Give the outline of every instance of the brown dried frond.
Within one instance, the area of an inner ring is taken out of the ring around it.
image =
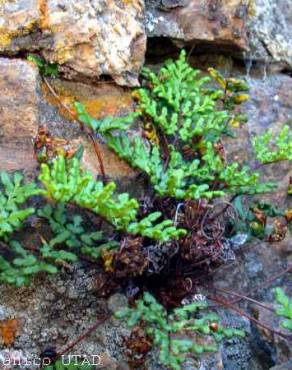
[[[146,254],[142,247],[143,238],[139,237],[135,238],[127,237],[122,240],[120,250],[114,252],[112,267],[113,265],[113,274],[118,278],[130,277],[134,277],[142,275],[147,266],[147,261]]]
[[[125,340],[125,344],[127,348],[126,351],[126,355],[128,359],[128,362],[131,368],[136,368],[142,366],[145,361],[146,357],[148,353],[151,349],[153,344],[151,338],[147,336],[142,327],[135,326],[132,331],[130,337]]]

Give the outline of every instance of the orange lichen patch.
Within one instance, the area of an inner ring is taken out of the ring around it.
[[[0,334],[2,338],[4,346],[10,347],[14,342],[19,330],[20,326],[20,320],[14,319],[10,319],[8,320],[0,321]]]
[[[60,102],[50,91],[48,87],[45,83],[42,83],[41,87],[43,95],[43,96],[47,102],[54,106],[58,107],[59,112],[65,119],[69,120],[73,120],[73,118],[71,114],[64,108]],[[54,89],[59,97],[62,103],[68,107],[72,112],[74,111],[73,107],[73,103],[77,100],[75,96],[74,95],[70,95],[70,93],[64,89],[60,88],[56,88],[54,85]]]
[[[39,17],[39,26],[42,30],[49,29],[49,24],[48,7],[47,0],[38,0],[38,7],[40,16]]]
[[[110,115],[112,116],[116,116],[129,111],[133,110],[133,100],[130,92],[118,87],[100,84],[100,87],[96,88],[89,88],[82,84],[71,83],[58,80],[50,81],[54,90],[62,102],[74,112],[73,103],[77,101],[81,102],[92,117],[99,119]],[[60,103],[58,99],[52,95],[45,83],[42,83],[42,91],[45,99],[51,104],[58,107],[60,114],[68,120],[73,120],[72,116],[68,112]]]
[[[100,98],[86,101],[83,102],[85,106],[90,115],[94,117],[99,118],[104,117],[109,115],[112,116],[119,115],[121,111],[125,109],[129,110],[129,108],[132,104],[131,94],[127,95],[122,95],[120,96],[112,95],[101,97]]]

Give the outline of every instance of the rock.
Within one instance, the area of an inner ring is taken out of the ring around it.
[[[292,360],[291,360],[287,362],[282,364],[271,367],[269,370],[292,370]]]
[[[0,1],[0,53],[15,55],[22,52],[39,51],[48,61],[59,63],[68,76],[82,75],[92,78],[96,78],[102,75],[109,75],[114,78],[116,82],[122,85],[136,85],[139,71],[144,59],[146,41],[143,24],[144,6],[142,0],[114,0],[80,0],[76,1],[64,0],[58,2],[51,0],[17,0],[12,2]]]
[[[233,159],[241,160],[247,152],[246,148],[249,148],[249,158],[251,161],[253,150],[251,144],[251,139],[256,135],[263,135],[269,128],[276,136],[280,131],[284,124],[291,122],[292,98],[292,78],[282,74],[278,74],[260,78],[256,76],[248,79],[250,90],[251,99],[243,107],[243,112],[247,114],[249,120],[247,125],[241,131],[238,138],[238,143],[241,142],[230,155],[230,159],[234,153]],[[271,182],[275,182],[278,186],[276,191],[268,194],[262,198],[280,207],[286,207],[290,204],[287,198],[287,193],[289,178],[292,174],[290,162],[286,161],[277,163],[259,168],[259,172],[263,175],[263,181]],[[249,163],[252,168],[258,165]],[[245,137],[247,138],[249,145],[246,145]]]
[[[291,32],[292,18],[292,4],[290,0],[252,0],[244,2],[240,0],[212,0],[208,1],[190,0],[146,0],[146,30],[149,38],[161,37],[169,39],[179,47],[188,46],[193,46],[193,54],[209,51],[214,52],[214,46],[219,47],[221,52],[226,51],[230,54],[244,59],[247,64],[258,62],[277,64],[278,69],[292,69],[292,36]],[[157,53],[162,49],[154,45],[150,52]]]
[[[71,111],[75,112],[73,104],[76,101],[81,102],[92,117],[99,119],[109,115],[114,116],[119,116],[127,114],[134,109],[133,101],[131,95],[131,91],[120,87],[114,84],[104,83],[100,83],[95,86],[82,83],[73,82],[56,79],[50,79],[49,86],[57,93],[58,99],[53,95],[48,87],[45,83],[41,84],[40,124],[47,126],[52,135],[56,137],[68,140],[68,145],[70,149],[76,149],[80,143],[84,146],[84,153],[82,161],[85,168],[89,170],[95,175],[101,174],[100,168],[94,147],[91,142],[81,131],[79,125],[64,107],[65,104]],[[99,149],[105,170],[106,176],[116,181],[120,181],[125,185],[127,181],[134,178],[136,174],[125,162],[121,160],[111,151],[108,148],[99,137],[95,137]]]
[[[127,308],[128,304],[128,300],[126,296],[122,294],[116,293],[109,298],[108,303],[108,307],[109,311],[114,312]]]
[[[291,293],[290,284],[290,277],[288,273],[281,276],[270,285],[265,288],[265,282],[269,279],[283,271],[287,262],[287,255],[283,255],[273,245],[263,242],[258,242],[254,243],[250,243],[242,248],[236,255],[236,260],[229,265],[223,266],[214,274],[213,281],[214,288],[224,289],[233,292],[248,296],[260,302],[267,302],[274,303],[274,296],[273,287],[278,286],[287,287]],[[280,361],[287,361],[282,355],[289,354],[286,343],[281,337],[271,335],[269,331],[262,332],[260,328],[256,329],[252,324],[252,330],[249,330],[247,341],[244,345],[237,346],[236,343],[230,343],[224,350],[227,357],[224,357],[226,369],[259,369],[257,370],[267,369]],[[273,316],[258,317],[258,307],[256,307],[256,318],[274,328],[279,329],[277,317]],[[236,308],[240,304],[240,308],[248,314],[250,314],[250,306],[247,301],[243,299],[241,303],[235,303]],[[218,295],[231,302],[238,297],[230,294],[226,295],[218,290]],[[243,367],[233,367],[234,361],[240,361]],[[257,366],[264,363],[264,367]],[[246,357],[242,353],[247,353]]]
[[[290,0],[252,0],[250,8],[251,12],[248,23],[251,51],[248,56],[252,60],[259,61],[263,61],[267,63],[278,63],[282,64],[282,68],[292,68],[292,13],[292,4]]]
[[[32,141],[38,130],[38,108],[37,110],[38,100],[37,89],[39,81],[37,69],[33,66],[25,61],[0,58],[0,73],[1,77],[0,82],[0,113],[1,117],[0,126],[0,147],[1,169],[10,171],[23,170],[27,173],[31,174],[36,168],[37,163],[33,157],[33,148]]]
[[[263,328],[257,325],[256,328],[260,335],[260,340],[270,347],[271,349],[272,356],[276,364],[280,364],[285,362],[292,358],[291,339],[290,341],[288,337],[291,333],[287,330],[282,328],[280,324],[281,321],[279,317],[272,312],[258,305],[252,306],[253,314],[257,320],[264,323],[273,329],[287,336],[287,338],[281,336]],[[263,304],[275,310],[275,305],[263,302]]]
[[[83,165],[95,175],[100,174],[100,167],[92,143],[81,131],[79,125],[62,105],[64,104],[73,110],[73,102],[78,101],[82,102],[90,114],[96,118],[101,118],[107,115],[124,115],[133,109],[133,102],[130,91],[114,84],[102,83],[95,86],[67,81],[57,80],[50,81],[49,86],[58,94],[58,99],[51,93],[47,85],[41,81],[37,70],[33,64],[23,60],[0,58],[0,71],[1,75],[0,86],[1,91],[0,102],[1,124],[0,149],[1,169],[11,171],[22,170],[31,177],[37,174],[38,163],[34,157],[34,149],[33,140],[38,131],[38,127],[45,126],[54,138],[63,140],[65,148],[69,150],[77,149],[79,144],[84,145]],[[96,138],[105,169],[106,177],[115,180],[126,188],[137,174],[123,161],[118,159],[116,155],[107,148],[100,139]]]
[[[37,360],[43,350],[49,347],[55,347],[58,351],[65,348],[68,344],[75,340],[97,321],[99,317],[103,317],[107,310],[107,305],[104,299],[97,299],[95,294],[88,290],[88,282],[96,273],[96,268],[89,270],[79,266],[71,272],[61,272],[58,276],[35,279],[31,287],[18,289],[0,284],[0,295],[1,299],[0,314],[0,320],[6,320],[12,317],[22,317],[23,325],[11,348],[4,348],[0,343],[0,364],[2,358],[13,357],[18,353],[23,359],[22,370],[31,370],[39,367],[35,366],[25,366],[25,360],[32,362]],[[122,323],[117,327],[112,325],[110,319],[98,327],[94,333],[85,337],[69,354],[80,354],[90,360],[93,355],[101,357],[101,369],[127,369],[126,365],[123,365],[123,344],[122,340],[125,330]],[[78,294],[72,296],[70,291],[73,287]],[[64,287],[62,291],[56,287]],[[53,301],[51,299],[53,295],[55,297]]]
[[[245,332],[245,338],[236,337],[236,336],[224,340],[221,346],[220,351],[222,359],[223,365],[223,370],[247,370],[251,369],[256,370],[262,370],[261,364],[259,362],[255,357],[253,353],[254,350],[250,341],[251,331],[251,326],[250,321],[246,318],[239,315],[231,310],[227,310],[220,308],[217,312],[221,319],[224,326],[239,329]],[[214,366],[210,366],[205,369],[213,369],[219,370],[219,368]]]
[[[247,50],[248,46],[246,22],[245,23],[247,9],[242,4],[241,0],[206,1],[190,0],[157,0],[146,0],[146,30],[149,37],[164,37],[171,38],[173,42],[178,45],[207,46],[212,46],[216,45],[226,49],[238,51]]]

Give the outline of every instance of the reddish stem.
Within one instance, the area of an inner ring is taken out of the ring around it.
[[[97,327],[103,323],[110,318],[110,315],[104,315],[104,316],[97,320],[95,324],[90,327],[80,336],[74,341],[68,345],[65,349],[57,354],[57,358],[62,356],[68,352],[78,344],[86,338],[93,332],[97,329]]]
[[[254,292],[260,289],[264,288],[268,286],[272,283],[277,279],[287,273],[291,272],[292,270],[292,266],[289,267],[277,274],[273,276],[269,279],[264,282],[264,283],[257,286],[250,290],[249,292],[245,293],[245,296],[249,296]],[[241,297],[231,301],[231,304],[237,303],[241,301],[243,298]]]
[[[106,178],[104,166],[101,153],[98,145],[96,142],[92,133],[89,129],[84,127],[84,125],[81,121],[76,118],[76,116],[69,107],[65,104],[63,102],[51,85],[45,77],[43,77],[43,79],[52,95],[57,99],[60,104],[70,115],[74,121],[78,123],[82,131],[86,133],[92,144],[99,163],[100,169],[101,174],[103,179],[103,182],[106,183]]]
[[[270,307],[266,305],[265,305],[258,301],[254,299],[250,298],[246,296],[232,291],[227,291],[229,290],[219,288],[215,288],[215,290],[222,292],[226,294],[227,294],[239,297],[240,299],[244,299],[253,303],[254,303],[259,306],[269,311],[274,313],[275,311]]]
[[[90,327],[80,336],[74,341],[67,346],[63,351],[57,353],[53,360],[52,358],[53,363],[58,359],[68,352],[78,344],[86,338],[93,332],[97,329],[97,327],[103,323],[110,318],[110,315],[105,315],[98,319],[95,324]],[[44,365],[43,365],[39,368],[42,369],[43,369]]]
[[[245,312],[238,308],[234,306],[230,303],[220,298],[212,296],[207,297],[213,301],[230,309],[236,312],[240,315],[244,317],[245,317],[259,326],[269,331],[286,339],[291,339],[292,337],[291,335],[287,335],[279,331],[275,330],[272,328],[253,317],[249,315]]]

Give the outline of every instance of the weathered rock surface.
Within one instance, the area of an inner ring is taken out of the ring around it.
[[[38,130],[38,111],[37,107],[38,103],[37,86],[39,81],[37,69],[25,61],[0,58],[0,92],[0,148],[1,170],[23,170],[28,173],[32,173],[36,167],[36,162],[33,157],[32,141]]]
[[[54,278],[44,280],[40,278],[29,288],[14,289],[0,285],[0,322],[13,318],[19,321],[15,341],[12,348],[3,347],[1,334],[0,338],[0,365],[9,357],[22,357],[22,366],[12,368],[16,369],[27,370],[37,369],[41,354],[47,347],[54,348],[58,351],[65,348],[69,342],[74,341],[100,318],[108,314],[109,309],[120,309],[121,305],[117,303],[108,305],[105,299],[96,298],[93,287],[96,270],[86,271],[80,266],[76,266],[71,272],[67,271]],[[97,357],[95,359],[91,356],[100,356],[100,364],[99,368],[109,370],[128,369],[127,364],[123,365],[123,344],[122,337],[129,333],[118,320],[111,318],[102,324],[90,335],[70,352],[71,355],[81,355],[92,363],[97,364]],[[125,307],[125,298],[122,303]]]
[[[1,115],[0,126],[1,131],[0,144],[1,169],[10,171],[21,170],[30,175],[37,171],[37,162],[34,157],[33,140],[41,126],[46,126],[53,137],[66,140],[65,149],[76,149],[80,143],[85,147],[83,159],[84,166],[96,175],[100,174],[100,167],[92,144],[80,129],[78,123],[74,121],[58,100],[50,91],[48,87],[39,77],[38,72],[34,65],[28,62],[16,59],[10,59],[0,58],[0,71],[1,75],[0,86],[1,91],[0,102],[0,111]],[[62,103],[73,110],[73,102],[78,101],[83,103],[90,114],[96,118],[100,118],[106,115],[122,115],[133,109],[133,103],[130,91],[113,84],[103,83],[94,86],[59,80],[53,80],[48,83],[54,90]],[[124,161],[119,160],[105,145],[96,138],[98,143],[107,176],[116,180],[124,180],[124,186],[136,174],[129,168]]]
[[[207,49],[213,54],[214,46],[219,47],[221,51],[227,50],[231,54],[245,58],[249,64],[255,61],[280,64],[282,68],[291,69],[292,65],[292,5],[290,0],[252,0],[248,1],[236,0],[222,0],[146,0],[146,29],[149,37],[162,37],[170,39],[179,47],[186,45],[194,46],[193,53]]]
[[[270,346],[272,355],[278,364],[286,363],[288,360],[292,358],[291,340],[288,339],[289,334],[290,334],[288,330],[281,327],[281,321],[279,317],[272,312],[262,307],[255,305],[253,305],[252,309],[254,317],[263,322],[268,324],[268,326],[281,333],[287,336],[287,338],[281,336],[273,333],[259,326],[255,326],[261,336],[262,341],[264,342],[263,346]],[[276,310],[276,305],[272,304],[264,303],[264,304],[272,309]]]
[[[96,0],[92,1],[86,0],[71,1],[65,0],[58,2],[52,0],[0,1],[0,51],[3,55],[8,53],[14,55],[22,52],[39,51],[47,60],[60,64],[69,76],[79,75],[96,78],[102,75],[111,75],[118,84],[137,85],[137,77],[142,63],[143,65],[146,40],[144,31],[143,20],[144,5],[142,0],[129,1],[125,0]]]
[[[240,0],[207,1],[193,0],[146,0],[146,29],[149,37],[165,37],[170,38],[179,45],[190,44],[195,45],[219,45],[223,48],[239,50],[247,50],[248,46],[246,31],[246,16],[247,10]]]
[[[289,273],[284,274],[274,281],[269,285],[265,286],[265,282],[285,270],[287,266],[289,255],[278,250],[277,243],[271,244],[263,242],[251,243],[241,248],[236,254],[236,260],[231,262],[217,271],[214,276],[214,287],[248,296],[261,302],[269,302],[265,304],[273,305],[275,301],[273,288],[277,286],[285,287],[286,292],[290,297],[292,292],[291,279]],[[276,364],[281,364],[289,359],[289,340],[285,339],[251,323],[251,329],[244,343],[223,348],[224,354],[224,368],[232,370],[235,369],[259,369],[264,370]],[[275,330],[280,330],[279,323],[279,318],[274,314],[272,314],[256,305],[251,306],[248,302],[242,299],[240,303],[235,304],[236,307],[240,306],[242,310],[254,317]],[[217,291],[218,296],[231,302],[239,297],[229,294],[225,294],[220,290]],[[242,320],[241,315],[235,315],[238,317],[233,320]],[[286,241],[287,247],[291,243],[291,239]]]
[[[278,366],[273,366],[275,367],[270,368],[270,370],[292,370],[292,360],[289,361]]]
[[[52,94],[45,83],[41,83],[41,93],[42,101],[39,107],[40,111],[40,124],[48,127],[53,136],[59,137],[69,140],[69,148],[76,149],[80,143],[84,146],[83,162],[86,168],[96,175],[100,174],[100,167],[92,144],[81,131],[78,124],[60,103],[60,101],[69,108],[74,112],[73,103],[76,101],[83,103],[88,112],[95,118],[99,119],[108,115],[124,115],[133,109],[133,102],[130,90],[122,88],[114,84],[104,83],[100,83],[96,86],[86,85],[85,84],[59,80],[49,80],[50,86],[55,92],[60,100],[56,99]],[[113,154],[97,136],[96,138],[107,176],[116,180],[125,180],[135,176],[135,172],[123,161]]]
[[[292,4],[290,0],[253,0],[251,7],[251,14],[248,21],[251,51],[249,55],[251,60],[257,60],[266,62],[281,63],[284,68],[292,69]]]
[[[257,72],[253,77],[248,76],[248,81],[250,88],[251,100],[242,106],[242,111],[246,113],[249,119],[247,125],[239,130],[237,140],[230,140],[230,144],[228,147],[230,160],[247,161],[251,168],[257,168],[259,163],[255,163],[251,141],[254,136],[263,135],[267,130],[271,129],[276,136],[282,128],[284,124],[288,123],[290,125],[292,121],[292,78],[283,74],[265,75],[263,69],[259,76]],[[258,168],[258,172],[262,173],[263,180],[277,183],[278,187],[276,191],[264,197],[271,202],[280,206],[288,205],[289,199],[287,195],[287,190],[289,182],[289,178],[292,174],[291,164],[287,161],[265,166]]]

